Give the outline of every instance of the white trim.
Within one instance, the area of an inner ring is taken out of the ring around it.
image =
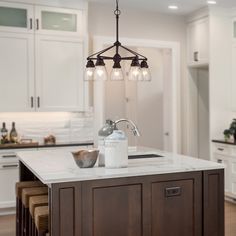
[[[172,58],[172,78],[173,84],[172,91],[173,91],[172,102],[173,105],[172,110],[173,114],[177,114],[173,116],[172,124],[173,130],[173,152],[176,153],[180,150],[181,146],[180,121],[180,113],[178,110],[179,105],[180,83],[180,43],[176,42],[166,41],[150,40],[146,39],[124,38],[119,39],[124,45],[129,47],[131,46],[142,47],[164,48],[171,49],[173,57]],[[104,124],[105,120],[104,114],[105,114],[104,100],[105,98],[105,87],[103,81],[94,81],[94,114],[95,120],[94,125],[94,129],[95,145],[97,142],[97,132],[102,125]],[[100,50],[104,48],[104,46],[111,45],[115,42],[113,37],[109,37],[95,36],[93,39],[94,45],[93,43],[93,48],[95,52]]]

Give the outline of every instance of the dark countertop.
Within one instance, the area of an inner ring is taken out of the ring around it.
[[[212,142],[217,143],[225,144],[230,145],[236,145],[236,143],[234,142],[229,142],[231,141],[226,142],[225,140],[212,140]]]
[[[66,147],[83,146],[92,146],[94,145],[93,141],[83,141],[85,142],[69,143],[60,143],[53,145],[47,145],[41,144],[34,146],[28,146],[18,147],[20,146],[15,147],[11,146],[12,147],[5,147],[0,145],[0,150],[4,150],[19,149],[26,149],[43,148],[51,148],[62,147]]]

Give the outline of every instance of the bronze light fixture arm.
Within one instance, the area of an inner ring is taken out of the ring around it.
[[[116,8],[114,12],[114,13],[116,17],[116,39],[115,43],[111,46],[98,52],[91,55],[87,58],[87,64],[86,66],[88,74],[91,78],[93,74],[95,67],[100,66],[99,68],[99,72],[100,76],[105,74],[100,70],[104,70],[104,68],[100,68],[105,66],[105,60],[113,60],[114,64],[113,66],[113,70],[112,74],[114,78],[114,80],[121,80],[122,76],[121,67],[121,61],[132,61],[131,66],[130,74],[133,79],[129,79],[132,80],[138,78],[139,74],[143,73],[146,77],[150,75],[149,71],[148,70],[147,57],[144,56],[122,45],[119,40],[119,20],[121,13],[120,9],[119,8],[119,0],[116,0]],[[120,49],[122,49],[131,54],[130,56],[126,56],[122,57],[120,54]],[[115,54],[113,57],[104,55],[104,54],[113,49],[115,49]],[[142,69],[142,73],[140,69],[140,67]]]

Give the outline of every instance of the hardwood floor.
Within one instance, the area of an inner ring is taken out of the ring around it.
[[[225,205],[225,229],[226,227],[225,233],[226,231],[225,236],[235,236],[236,234],[236,204],[231,204],[233,203],[226,202]],[[3,216],[1,217],[0,218],[0,236],[15,236],[15,216]]]
[[[13,215],[9,215],[11,216],[0,216],[0,236],[15,236],[15,216]]]

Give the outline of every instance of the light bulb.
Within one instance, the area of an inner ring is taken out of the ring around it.
[[[118,81],[120,81],[124,79],[124,77],[123,72],[121,68],[113,68],[111,75],[111,80]]]
[[[85,80],[88,81],[93,80],[95,68],[86,68],[85,75]]]
[[[96,66],[95,75],[95,80],[107,80],[107,72],[105,66]]]
[[[142,75],[140,67],[136,66],[131,66],[129,74],[129,80],[132,81],[138,81],[142,80]]]
[[[141,69],[142,73],[142,76],[144,81],[151,81],[151,74],[149,68],[143,68]]]

